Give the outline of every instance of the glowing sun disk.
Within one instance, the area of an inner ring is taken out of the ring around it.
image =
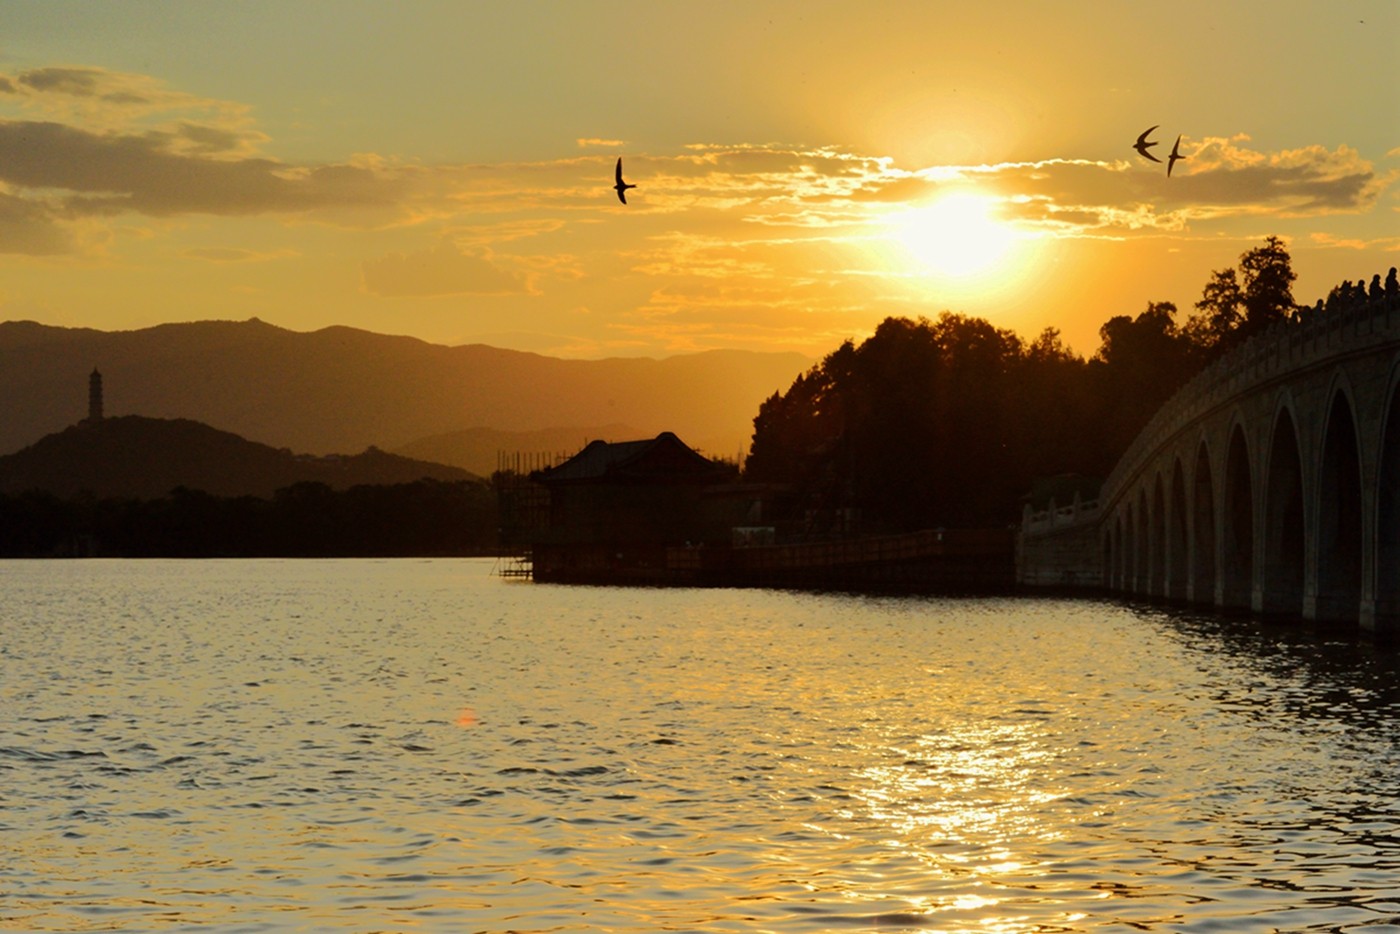
[[[969,192],[949,193],[934,201],[889,215],[890,237],[900,245],[914,263],[935,274],[953,277],[973,277],[989,272],[1003,260],[1016,240],[1014,229],[998,221],[994,215],[997,199]]]

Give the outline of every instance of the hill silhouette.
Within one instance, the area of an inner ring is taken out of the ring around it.
[[[253,319],[243,322],[205,321],[118,332],[54,327],[31,322],[0,322],[0,453],[11,452],[76,422],[87,413],[87,377],[94,367],[103,373],[108,414],[189,419],[216,426],[266,444],[319,454],[376,447],[395,451],[426,438],[477,428],[520,433],[569,426],[628,425],[635,438],[672,430],[692,445],[717,455],[731,455],[747,444],[758,405],[814,362],[800,354],[714,351],[655,359],[568,360],[480,345],[450,347],[343,327],[296,333]]]
[[[157,499],[179,486],[223,497],[250,495],[269,498],[278,490],[304,482],[319,482],[339,491],[364,484],[383,485],[409,483],[425,478],[444,481],[480,479],[458,468],[409,459],[372,448],[353,456],[312,457],[281,450],[190,420],[124,416],[71,426],[11,455],[0,457],[0,492],[10,493],[43,490],[65,498],[89,493],[97,497]]]

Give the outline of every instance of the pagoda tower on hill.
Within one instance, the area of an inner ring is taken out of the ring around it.
[[[99,423],[103,418],[103,394],[102,375],[95,367],[89,378],[89,401],[87,423]]]

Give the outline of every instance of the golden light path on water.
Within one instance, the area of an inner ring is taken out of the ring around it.
[[[924,737],[902,752],[907,758],[899,764],[869,768],[861,775],[869,784],[855,794],[873,818],[888,823],[895,833],[892,840],[918,854],[928,871],[972,890],[940,899],[920,895],[909,899],[909,911],[935,924],[940,913],[980,914],[984,931],[1014,930],[1026,919],[994,917],[1004,898],[979,881],[1033,870],[1019,842],[1056,833],[1036,819],[1035,807],[1055,799],[1057,795],[1037,789],[1038,763],[1050,757],[1027,728],[1007,725],[992,728],[972,725],[935,737]]]
[[[123,929],[852,932],[1384,931],[1400,916],[1400,735],[1400,667],[1395,656],[1329,637],[1098,602],[864,597],[755,591],[571,588],[510,584],[490,576],[490,562],[95,562],[0,562],[0,579],[13,607],[0,649],[0,842],[0,927],[44,932]]]

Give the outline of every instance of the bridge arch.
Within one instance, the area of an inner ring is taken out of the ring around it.
[[[1360,447],[1356,424],[1354,396],[1343,374],[1338,374],[1330,391],[1331,402],[1324,423],[1316,491],[1316,531],[1317,581],[1314,617],[1320,620],[1359,623],[1362,596],[1363,538],[1362,472]]]
[[[1137,507],[1137,527],[1136,544],[1137,548],[1135,582],[1134,591],[1144,595],[1150,592],[1151,568],[1151,546],[1150,513],[1146,486],[1138,490]]]
[[[1262,590],[1258,608],[1267,613],[1302,617],[1305,543],[1304,489],[1302,460],[1291,400],[1285,400],[1278,406],[1267,451],[1268,461],[1264,473]]]
[[[1385,620],[1393,626],[1400,621],[1400,364],[1396,365],[1390,377],[1383,424],[1376,489],[1377,511],[1374,614],[1378,624]]]
[[[1243,426],[1236,420],[1230,431],[1225,461],[1222,511],[1220,568],[1221,572],[1220,604],[1227,607],[1248,609],[1252,607],[1254,555],[1253,524],[1254,510],[1252,472],[1248,444]]]
[[[1103,530],[1100,543],[1101,549],[1100,557],[1102,580],[1107,587],[1116,588],[1116,583],[1114,571],[1114,557],[1115,553],[1114,540],[1119,525],[1116,521],[1112,526]]]
[[[1151,572],[1148,592],[1153,596],[1164,596],[1166,592],[1166,559],[1167,527],[1168,521],[1162,473],[1158,472],[1154,478],[1152,492],[1152,518],[1151,523],[1152,535],[1150,549]]]
[[[1166,587],[1164,595],[1176,600],[1186,600],[1188,596],[1190,542],[1189,537],[1189,518],[1186,505],[1186,486],[1185,475],[1180,456],[1173,457],[1170,488],[1167,533]]]
[[[1118,568],[1118,586],[1120,590],[1126,591],[1131,589],[1133,570],[1132,562],[1133,558],[1133,530],[1131,504],[1119,517],[1120,525],[1119,550],[1117,558]]]
[[[1102,531],[1102,571],[1104,584],[1111,589],[1117,589],[1117,557],[1119,553],[1118,540],[1121,528],[1121,521],[1115,516]]]
[[[1126,573],[1126,546],[1123,518],[1121,514],[1116,517],[1113,544],[1113,585],[1115,589],[1121,590],[1125,587]]]
[[[1192,486],[1192,512],[1191,599],[1201,602],[1216,602],[1218,598],[1216,586],[1218,559],[1216,540],[1216,505],[1208,440],[1203,437],[1198,441]]]

